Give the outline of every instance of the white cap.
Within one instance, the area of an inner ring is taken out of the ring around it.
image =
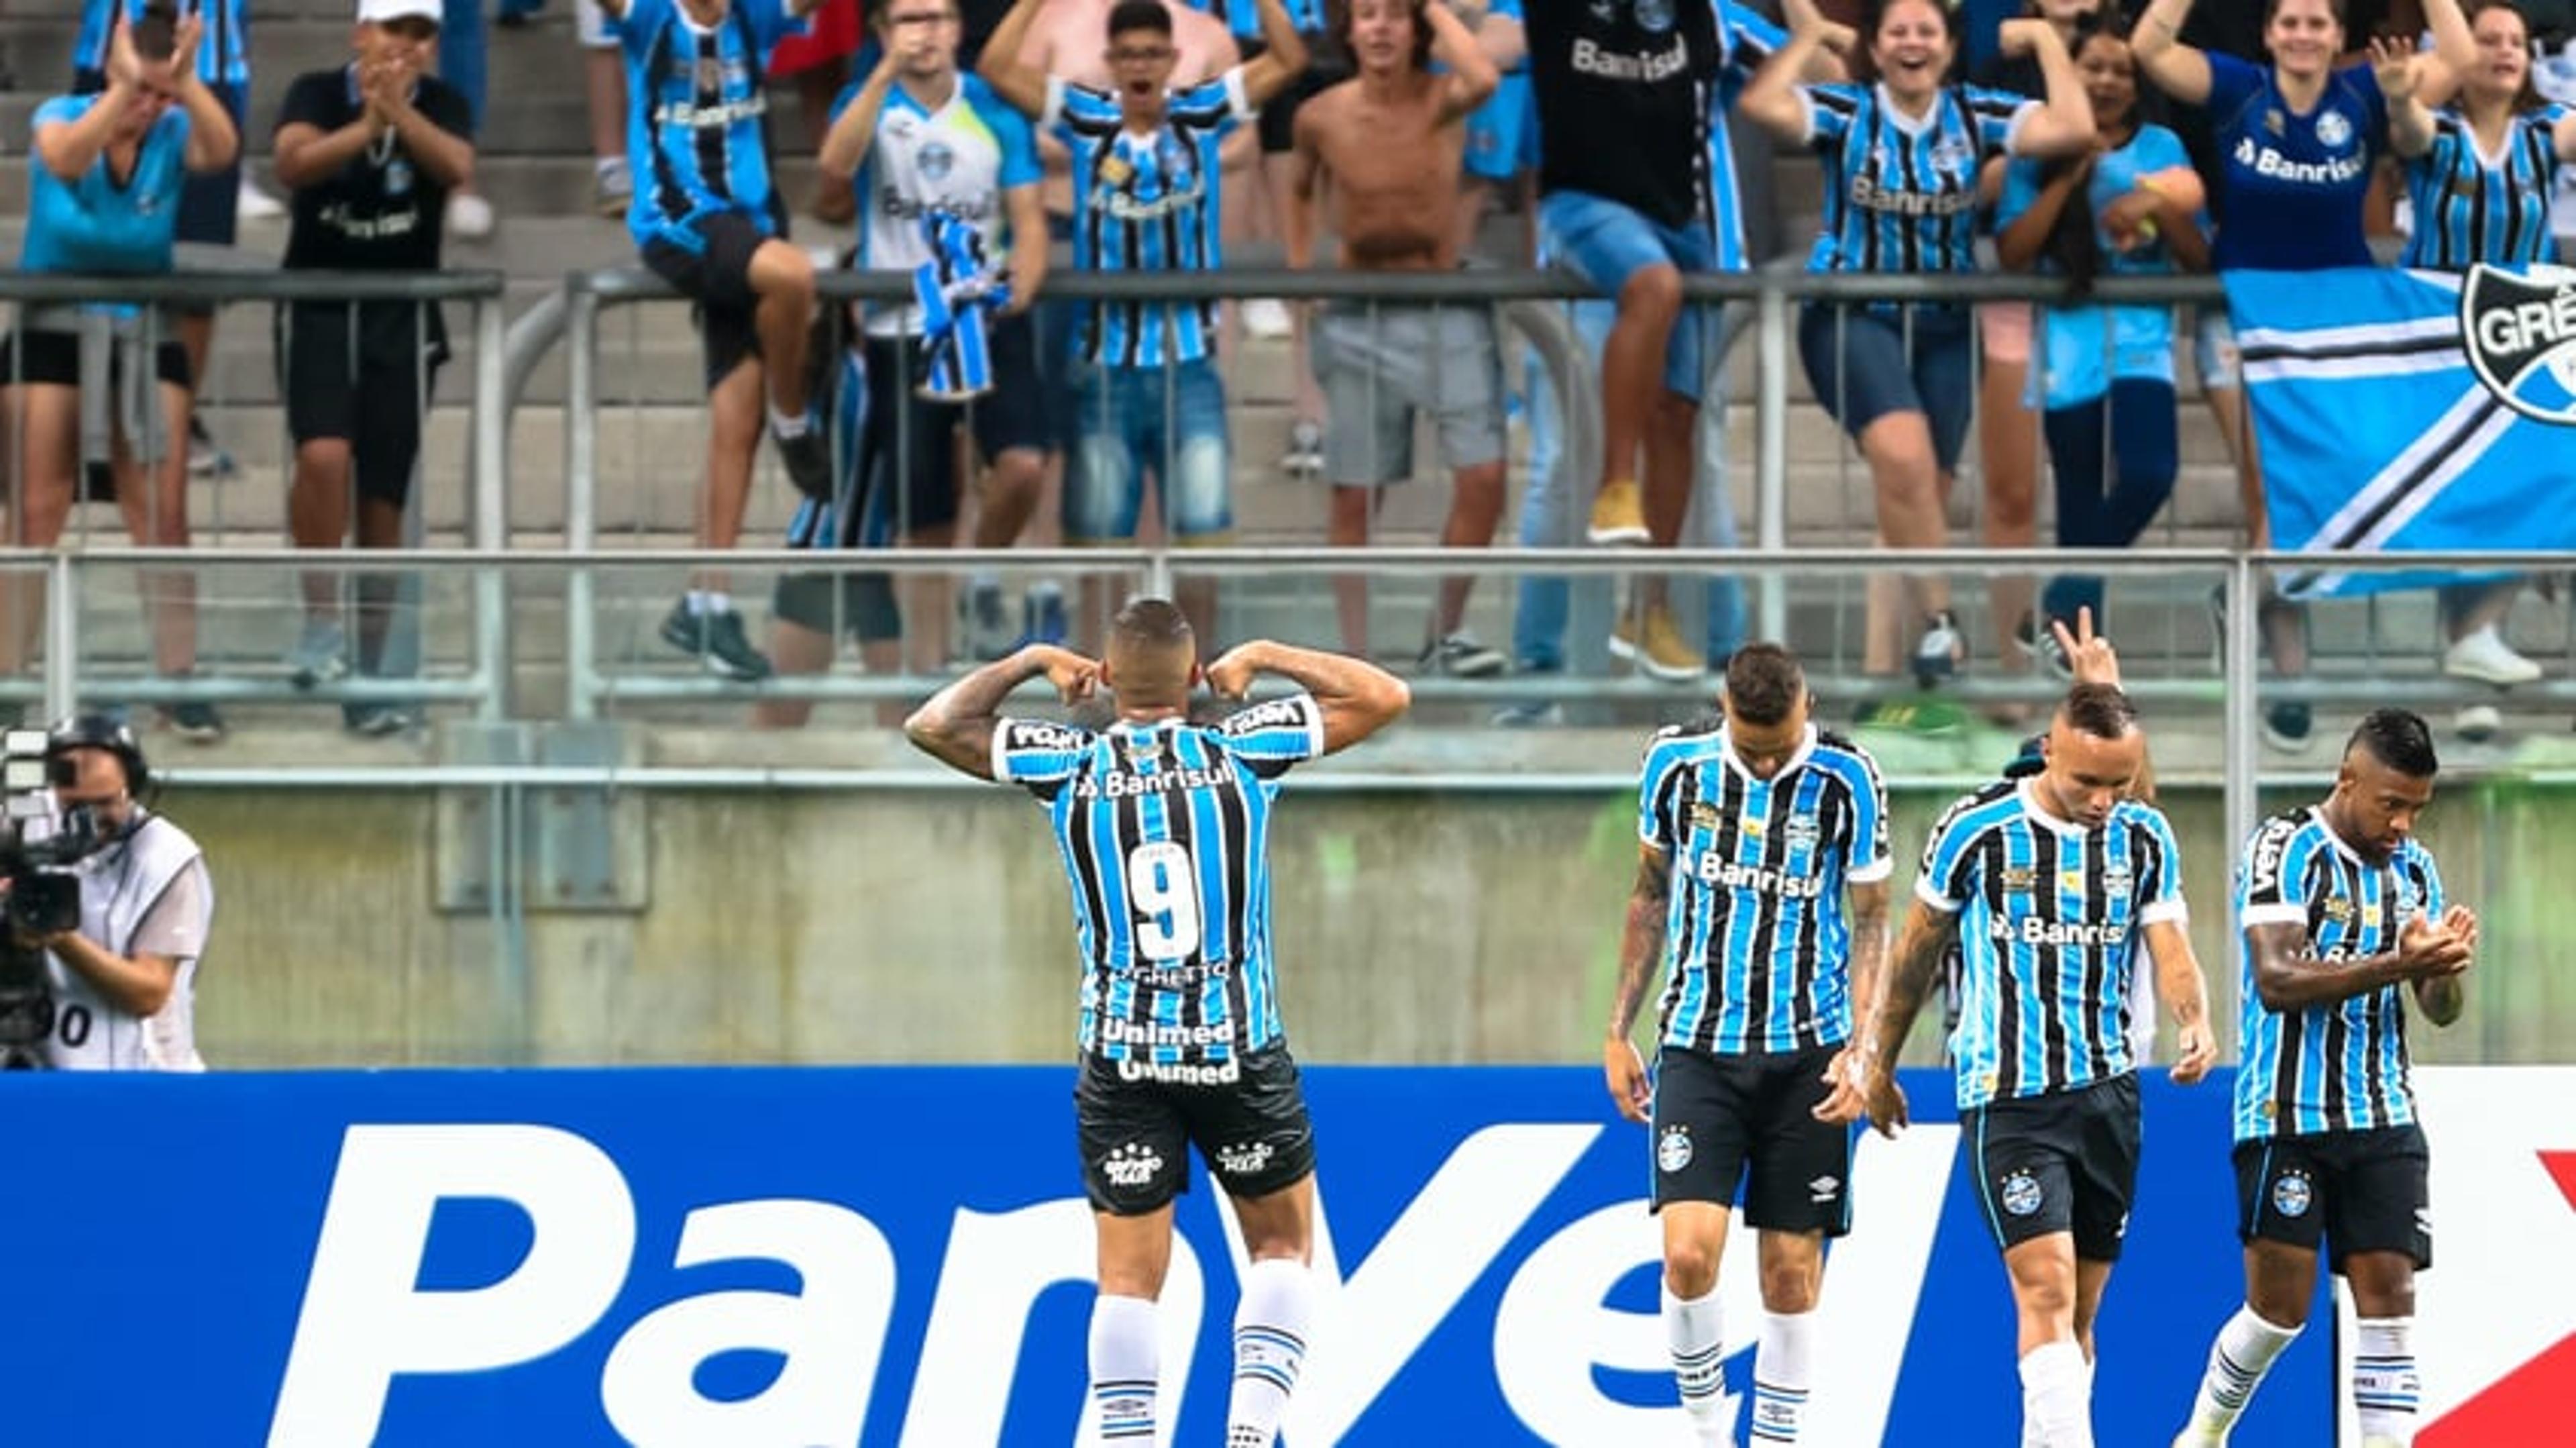
[[[425,19],[436,26],[442,19],[442,5],[439,0],[358,0],[357,21],[363,24],[382,24],[407,18]]]

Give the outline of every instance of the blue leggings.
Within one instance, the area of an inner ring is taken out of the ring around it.
[[[2056,482],[2058,544],[2065,547],[2118,548],[2132,545],[2171,495],[2178,467],[2178,429],[2175,390],[2169,381],[2135,376],[2115,380],[2106,397],[2046,412],[2044,425]],[[2105,626],[2102,579],[2091,575],[2062,575],[2049,582],[2042,601],[2046,616],[2072,622],[2080,608],[2091,608],[2098,628]]]

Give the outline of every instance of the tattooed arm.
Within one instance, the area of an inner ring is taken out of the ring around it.
[[[1660,849],[1641,846],[1639,868],[1628,903],[1622,937],[1619,972],[1604,1050],[1606,1083],[1622,1115],[1641,1124],[1647,1122],[1650,1096],[1644,1064],[1631,1038],[1651,971],[1664,954],[1671,884],[1671,858]]]
[[[1959,915],[1937,909],[1918,898],[1911,907],[1890,967],[1885,973],[1875,1014],[1862,1046],[1862,1067],[1868,1114],[1875,1128],[1891,1138],[1908,1120],[1906,1099],[1894,1079],[1895,1062],[1915,1020],[1935,986],[1941,959],[1959,933]]]
[[[1887,916],[1891,890],[1889,880],[1883,879],[1849,886],[1851,918],[1850,994],[1854,1036],[1829,1064],[1825,1077],[1832,1093],[1812,1111],[1818,1119],[1845,1125],[1867,1114],[1861,1063],[1869,1054],[1866,1043],[1882,975],[1887,945]]]

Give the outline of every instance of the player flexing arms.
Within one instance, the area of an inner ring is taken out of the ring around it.
[[[2349,739],[2330,798],[2268,820],[2248,842],[2241,868],[2243,1058],[2237,1081],[2233,1156],[2239,1188],[2247,1304],[2220,1330],[2180,1448],[2221,1446],[2270,1365],[2299,1333],[2315,1291],[2319,1241],[2330,1243],[2331,1268],[2349,1282],[2359,1316],[2353,1391],[2365,1448],[2410,1444],[2419,1388],[2410,1339],[2415,1273],[2430,1265],[2426,1143],[2415,1113],[2406,1036],[2405,994],[2437,1026],[2458,1019],[2479,925],[2466,907],[2448,906],[2432,855],[2411,834],[2432,795],[2438,759],[2425,721],[2404,709],[2369,714]]]
[[[2155,962],[2158,989],[2180,1028],[2173,1080],[2188,1085],[2204,1076],[2214,1056],[2202,979],[2187,936],[2178,852],[2168,823],[2154,807],[2130,797],[2146,750],[2133,705],[2115,685],[2077,685],[2054,714],[2039,775],[1990,785],[1955,803],[1935,826],[1863,1060],[1869,1116],[1888,1135],[1906,1122],[1906,1102],[1892,1075],[1895,1060],[1953,939],[1963,950],[1963,1007],[1955,1054],[1958,1109],[1989,1226],[2002,1251],[2016,1304],[2026,1446],[2091,1448],[2092,1328],[2127,1225],[2139,1160],[2140,1109],[2128,1028],[2128,986],[2141,940]]]
[[[1756,1360],[1753,1438],[1762,1443],[1796,1442],[1807,1392],[1824,1239],[1849,1229],[1850,1121],[1858,1115],[1857,1078],[1843,1084],[1855,1003],[1871,996],[1884,948],[1890,862],[1880,773],[1869,754],[1809,723],[1810,698],[1798,659],[1776,644],[1753,643],[1730,657],[1720,718],[1662,731],[1647,749],[1640,790],[1641,862],[1629,904],[1604,1065],[1610,1090],[1624,1116],[1651,1124],[1665,1263],[1663,1310],[1683,1404],[1702,1443],[1734,1441],[1722,1391],[1719,1260],[1739,1180],[1749,1177],[1745,1218],[1756,1230],[1765,1321]],[[1654,1088],[1630,1038],[1651,963],[1667,969]]]
[[[1193,1143],[1232,1200],[1248,1259],[1237,1321],[1227,1448],[1270,1448],[1301,1361],[1313,1294],[1308,1269],[1314,1210],[1311,1127],[1277,1006],[1269,937],[1267,822],[1281,776],[1294,764],[1348,747],[1393,721],[1410,703],[1406,684],[1361,661],[1256,640],[1205,666],[1204,679],[1219,696],[1242,698],[1258,674],[1279,674],[1300,691],[1244,709],[1212,728],[1187,721],[1191,691],[1203,678],[1190,625],[1172,602],[1144,598],[1116,614],[1102,661],[1041,644],[979,669],[938,694],[906,723],[914,744],[967,774],[1025,787],[1048,806],[1071,885],[1075,925],[1086,968],[1080,999],[1077,1117],[1087,1190],[1096,1214],[1099,1288],[1088,1337],[1092,1392],[1101,1440],[1154,1442],[1158,1367],[1157,1299],[1169,1260],[1174,1197],[1187,1187],[1186,1148]],[[1102,731],[997,716],[1012,690],[1042,675],[1071,703],[1107,689],[1117,717]]]

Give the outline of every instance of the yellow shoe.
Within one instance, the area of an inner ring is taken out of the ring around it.
[[[1641,621],[1634,610],[1624,615],[1615,627],[1608,644],[1611,654],[1634,664],[1652,677],[1671,682],[1689,682],[1700,678],[1706,671],[1705,661],[1683,641],[1667,606],[1658,603],[1645,611]]]
[[[1633,480],[1618,480],[1605,485],[1597,496],[1591,512],[1587,532],[1588,541],[1596,545],[1639,545],[1648,542],[1650,537],[1644,514],[1641,485]]]

